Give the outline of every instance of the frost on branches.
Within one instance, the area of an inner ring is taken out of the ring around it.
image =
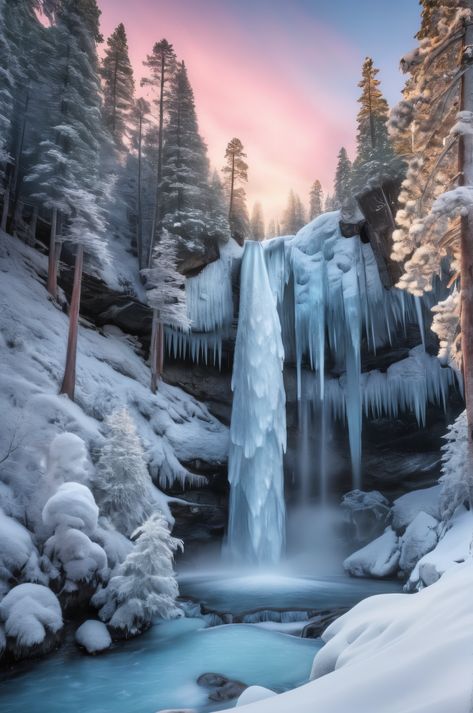
[[[467,438],[467,424],[466,411],[463,411],[449,428],[445,438],[447,442],[443,447],[442,462],[442,475],[440,482],[442,487],[440,504],[442,519],[445,523],[449,522],[458,508],[465,503],[471,503],[471,478]]]
[[[114,411],[106,421],[108,431],[106,441],[101,451],[97,466],[94,488],[102,513],[107,516],[121,533],[129,536],[153,511],[153,486],[148,470],[143,448],[134,423],[126,409]]]
[[[120,566],[105,588],[98,591],[92,599],[92,604],[99,609],[100,619],[108,624],[116,638],[126,638],[135,636],[147,629],[155,618],[170,619],[180,616],[181,612],[175,603],[179,593],[173,567],[174,552],[182,548],[182,542],[171,536],[168,524],[162,514],[156,512],[140,527],[133,533],[132,538],[136,540],[134,547]]]

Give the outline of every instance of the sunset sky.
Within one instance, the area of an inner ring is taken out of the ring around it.
[[[291,187],[307,202],[308,189],[315,178],[321,179],[325,190],[331,190],[337,152],[344,144],[352,157],[355,143],[355,122],[361,65],[365,56],[371,55],[379,68],[383,91],[391,104],[398,100],[403,83],[398,67],[400,57],[414,46],[413,36],[419,25],[419,6],[415,0],[247,0],[98,0],[102,11],[102,32],[107,37],[120,21],[127,29],[132,62],[138,79],[143,74],[142,62],[154,43],[165,37],[173,44],[178,58],[186,61],[195,96],[200,129],[208,144],[210,160],[217,169],[222,167],[226,143],[237,135],[245,146],[250,168],[247,192],[250,211],[254,201],[261,201],[268,219],[281,213]]]

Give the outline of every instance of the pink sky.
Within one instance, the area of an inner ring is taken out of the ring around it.
[[[243,14],[233,2],[207,0],[98,0],[102,11],[102,32],[107,37],[119,22],[124,22],[128,36],[131,58],[138,79],[143,73],[142,63],[155,42],[165,37],[173,43],[178,59],[185,59],[194,91],[200,130],[207,142],[211,164],[221,169],[226,145],[233,136],[238,136],[245,146],[249,164],[248,201],[250,210],[255,201],[261,201],[267,219],[281,215],[289,190],[294,189],[306,203],[310,184],[318,177],[326,189],[331,189],[337,153],[343,144],[352,155],[354,150],[357,84],[363,53],[359,47],[353,46],[328,24],[302,10],[291,9],[287,21],[273,13],[263,13],[250,8]]]

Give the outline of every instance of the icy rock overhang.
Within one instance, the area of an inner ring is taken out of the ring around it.
[[[338,211],[321,215],[292,237],[274,239],[264,244],[270,281],[277,298],[281,318],[286,356],[295,361],[297,374],[297,398],[302,398],[302,366],[305,362],[316,372],[317,380],[306,395],[323,409],[326,402],[333,418],[346,418],[348,427],[354,486],[361,486],[361,435],[363,414],[374,417],[395,417],[407,410],[414,412],[420,425],[424,425],[427,403],[433,403],[445,407],[448,391],[454,380],[453,372],[442,367],[436,358],[428,355],[424,348],[424,330],[421,301],[398,289],[385,289],[381,282],[377,262],[370,243],[361,243],[359,237],[343,238],[339,229],[340,215]],[[361,347],[375,354],[381,348],[394,343],[397,336],[405,332],[407,323],[418,322],[420,346],[410,351],[407,358],[393,365],[384,373],[377,371],[361,374]],[[325,364],[327,356],[340,378],[327,378]]]

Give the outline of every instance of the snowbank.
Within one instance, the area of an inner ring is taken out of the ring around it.
[[[473,563],[470,558],[466,563],[447,573],[435,584],[415,594],[387,594],[368,598],[331,625],[323,635],[326,645],[316,654],[310,683],[276,697],[250,704],[244,710],[251,713],[345,713],[349,711],[369,713],[466,713],[471,710],[472,670],[472,652],[473,609],[470,604],[473,585]]]
[[[75,639],[78,645],[82,647],[90,654],[99,653],[109,648],[112,643],[111,637],[106,626],[102,622],[94,620],[87,620],[78,628],[75,634]]]
[[[21,658],[38,653],[47,653],[56,643],[56,635],[63,628],[63,623],[60,605],[58,599],[52,591],[43,585],[28,583],[15,586],[2,600],[0,604],[0,633],[4,632],[6,648],[15,658]],[[2,649],[0,635],[0,654]]]

